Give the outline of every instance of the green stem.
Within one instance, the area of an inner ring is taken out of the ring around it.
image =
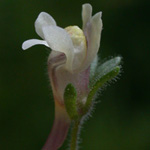
[[[80,122],[81,121],[75,121],[72,128],[71,138],[70,149],[71,150],[77,150],[77,148],[78,144],[77,146],[79,132]]]

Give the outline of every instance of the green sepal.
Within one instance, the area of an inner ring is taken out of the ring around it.
[[[67,112],[71,119],[72,120],[78,119],[79,114],[78,116],[78,114],[76,101],[77,97],[77,93],[75,88],[72,84],[68,84],[65,89],[64,96],[64,102],[66,109]]]
[[[114,67],[111,71],[108,72],[104,75],[97,79],[97,80],[93,86],[92,86],[88,95],[87,100],[83,108],[83,113],[86,114],[89,110],[92,105],[92,102],[95,95],[99,88],[100,88],[107,82],[111,80],[119,74],[120,70],[120,66],[116,66],[118,67]]]

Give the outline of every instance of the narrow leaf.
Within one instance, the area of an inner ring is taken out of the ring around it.
[[[98,79],[91,89],[88,96],[87,100],[84,107],[84,111],[82,112],[87,113],[85,112],[89,111],[90,108],[92,104],[93,99],[95,95],[99,88],[101,88],[104,84],[112,79],[117,76],[120,70],[120,67],[118,66],[112,69],[112,70],[108,72],[104,75]]]
[[[118,56],[118,57],[113,58],[109,60],[108,60],[102,64],[98,67],[96,69],[95,75],[94,76],[90,83],[90,86],[93,86],[95,84],[95,80],[96,78],[100,78],[111,71],[111,70],[117,66],[121,63],[121,57]]]

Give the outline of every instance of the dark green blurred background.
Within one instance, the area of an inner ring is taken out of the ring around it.
[[[43,11],[50,13],[56,20],[59,26],[64,27],[71,25],[77,25],[82,26],[81,17],[81,4],[88,2],[92,4],[94,14],[101,10],[103,13],[103,18],[104,28],[101,41],[100,56],[102,58],[119,55],[123,56],[123,71],[120,80],[103,91],[98,99],[102,101],[97,105],[92,117],[84,126],[81,136],[82,139],[81,150],[150,150],[150,92],[149,88],[150,84],[150,69],[149,65],[150,49],[150,0],[93,0],[89,1],[81,0],[72,1],[66,0],[5,0],[1,0],[0,5],[0,93],[0,150],[40,150],[44,143],[51,129],[54,117],[54,105],[50,89],[47,73],[47,67],[46,63],[49,52],[44,46],[36,46],[26,51],[21,51],[21,45],[23,41],[32,38],[39,38],[35,32],[34,27],[34,22],[39,13]],[[62,150],[66,149],[66,145],[63,146]]]

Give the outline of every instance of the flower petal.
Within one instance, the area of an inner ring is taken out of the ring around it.
[[[64,58],[60,56],[62,55],[58,55],[53,60],[49,59],[48,66],[48,70],[49,78],[50,78],[53,91],[53,93],[55,96],[59,101],[59,102],[63,104],[64,98],[64,91],[67,85],[71,83],[71,84],[75,86],[76,89],[78,94],[77,93],[79,99],[82,101],[82,98],[80,99],[80,96],[86,95],[89,91],[88,84],[89,86],[89,79],[90,67],[85,70],[80,72],[76,71],[77,72],[72,73],[67,70],[65,70],[63,66],[58,64],[57,65],[57,60],[61,59],[60,60],[60,61]],[[53,62],[55,62],[56,65],[55,66]],[[52,51],[50,55],[51,55],[53,51]]]
[[[83,5],[82,6],[82,17],[83,25],[83,29],[84,29],[87,23],[91,18],[92,12],[92,6],[89,4],[85,4]]]
[[[52,50],[58,51],[64,53],[66,56],[66,68],[70,71],[72,71],[72,66],[74,55],[74,49],[72,41],[68,33],[63,29],[59,27],[55,26],[47,26],[43,28],[43,31],[45,39],[47,42],[49,46]]]
[[[40,37],[44,39],[43,31],[42,30],[43,26],[47,26],[52,25],[56,26],[56,23],[52,16],[51,17],[48,13],[44,12],[41,12],[37,18],[35,22],[35,29],[37,33]]]
[[[86,29],[85,27],[85,32],[84,32],[87,39],[87,48],[88,46],[87,53],[87,57],[83,67],[84,69],[84,67],[87,68],[94,59],[95,58],[98,51],[99,50],[100,42],[102,27],[102,22],[101,17],[102,13],[100,12],[96,14],[95,14],[87,24]]]
[[[42,40],[35,39],[31,39],[26,41],[22,44],[22,49],[25,50],[35,45],[44,45],[48,47],[49,47],[46,41]]]

